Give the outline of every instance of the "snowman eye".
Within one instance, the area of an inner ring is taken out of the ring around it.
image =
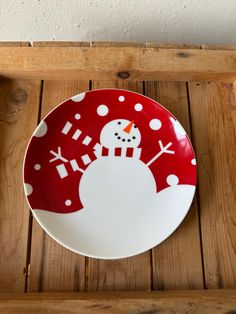
[[[135,126],[134,124],[134,128],[137,128],[136,124]]]
[[[136,139],[136,137],[134,136],[131,138]]]
[[[122,124],[120,123],[122,122],[118,122],[118,125]]]

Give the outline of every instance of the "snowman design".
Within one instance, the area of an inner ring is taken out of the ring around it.
[[[27,153],[24,179],[26,195],[35,217],[42,227],[57,241],[73,251],[92,257],[117,258],[131,256],[149,249],[166,239],[179,225],[189,210],[195,190],[196,163],[193,151],[183,128],[169,113],[134,93],[128,102],[130,92],[123,91],[123,96],[112,90],[101,91],[80,94],[67,101],[42,121],[35,131]],[[104,97],[112,102],[109,107],[103,104]],[[143,105],[137,101],[147,103],[146,109],[142,111]],[[127,120],[126,115],[130,117],[134,116],[135,121]],[[63,143],[61,147],[55,146],[55,141]],[[153,139],[153,146],[149,147],[149,139]],[[124,118],[117,119],[121,111]],[[98,128],[102,128],[100,134],[95,133]],[[77,102],[84,102],[84,106],[79,106]],[[67,109],[71,105],[71,111]],[[92,129],[91,120],[94,124]],[[171,140],[166,139],[167,135]]]
[[[151,199],[156,192],[156,183],[149,166],[153,163],[163,154],[174,154],[174,151],[167,149],[173,144],[170,142],[164,146],[161,140],[159,141],[160,151],[151,159],[145,164],[140,158],[142,151],[139,147],[141,140],[141,134],[139,129],[135,123],[126,119],[116,119],[107,123],[103,128],[100,135],[100,144],[94,145],[94,152],[96,159],[89,164],[85,171],[78,166],[76,159],[70,160],[70,162],[74,171],[79,171],[83,173],[79,186],[78,193],[84,208],[103,208],[107,209],[112,208],[118,204],[119,206],[118,210],[125,212],[134,206],[134,204],[143,200]],[[50,163],[59,159],[64,162],[69,161],[61,155],[61,148],[59,147],[57,152],[49,151],[54,156],[50,161]],[[56,167],[60,176],[63,179],[63,163]],[[84,156],[84,164],[89,163]]]

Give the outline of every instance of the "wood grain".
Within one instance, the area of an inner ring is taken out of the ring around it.
[[[188,214],[181,225],[179,227],[170,237],[152,251],[153,283],[153,289],[198,289],[203,288],[203,282],[200,239],[197,206],[195,198],[194,201]],[[187,95],[186,84],[181,82],[146,82],[146,95],[156,100],[172,113],[174,114],[184,127],[190,137],[191,136],[189,120],[188,104]]]
[[[64,248],[47,235],[34,219],[33,225],[31,254],[30,273],[28,287],[28,291],[84,291],[85,287],[85,258]],[[88,82],[70,81],[45,81],[43,87],[42,110],[41,116],[42,118],[50,111],[61,102],[66,99],[90,88]]]
[[[25,280],[24,271],[26,264],[27,244],[29,211],[23,191],[22,169],[23,163],[23,159],[26,147],[32,133],[37,124],[40,87],[40,81],[2,81],[0,83],[0,148],[0,252],[0,291],[24,291]]]
[[[43,293],[37,294],[33,293],[13,295],[14,294],[7,294],[0,295],[0,311],[7,314],[36,313],[34,314],[53,313],[80,313],[84,314],[89,313],[101,313],[105,314],[112,313],[134,313],[145,314],[173,313],[180,314],[195,313],[200,314],[205,313],[228,314],[235,313],[236,303],[236,290],[218,290],[206,291],[188,291],[156,292],[100,293],[69,293],[47,294]]]
[[[236,148],[236,109],[232,85],[221,83],[194,82],[189,84],[190,103],[194,145],[196,149],[198,166],[199,201],[201,210],[201,225],[203,245],[205,275],[207,288],[211,288],[236,287],[236,177],[236,160],[235,156]]]
[[[151,288],[151,279],[150,256],[150,252],[147,252],[133,257],[111,261],[105,260],[100,260],[88,258],[87,261],[87,285],[86,289],[87,291],[128,290],[143,290]],[[113,88],[111,87],[126,89],[142,93],[143,89],[141,82],[128,82],[106,81],[95,81],[92,85],[93,89],[100,88]]]
[[[80,41],[35,41],[32,43],[32,47],[90,47],[90,42]]]
[[[175,49],[153,48],[129,47],[0,47],[0,76],[11,78],[17,78],[21,77],[26,78],[55,79],[106,80],[116,80],[119,72],[129,72],[128,80],[170,80],[174,81],[213,80],[233,81],[236,80],[236,68],[235,63],[236,55],[236,51],[193,49]]]
[[[0,47],[29,47],[31,46],[30,42],[4,42],[0,41]]]
[[[162,43],[147,43],[144,45],[148,48],[157,48],[174,49],[200,49],[201,47],[201,45],[188,44],[184,44]]]
[[[228,50],[228,51],[232,50],[236,50],[236,45],[209,45],[203,44],[202,46],[201,44],[201,49],[210,50]]]
[[[91,47],[145,47],[145,44],[143,43],[125,42],[119,42],[103,41],[92,41],[91,43]]]

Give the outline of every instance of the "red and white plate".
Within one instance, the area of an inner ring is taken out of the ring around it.
[[[36,220],[49,235],[61,244],[71,250],[87,256],[110,259],[128,257],[149,249],[166,239],[181,223],[188,211],[194,196],[196,184],[196,161],[191,143],[184,129],[172,114],[155,101],[140,94],[125,90],[111,89],[100,89],[76,95],[62,103],[46,116],[35,130],[27,148],[24,164],[24,189],[30,207]]]

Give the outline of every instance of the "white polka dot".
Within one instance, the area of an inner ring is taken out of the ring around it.
[[[196,159],[195,158],[191,160],[191,164],[194,165],[196,165]]]
[[[71,96],[71,100],[73,100],[75,102],[79,102],[83,100],[85,96],[86,93],[85,92],[80,94],[79,94],[72,97]]]
[[[40,170],[41,169],[41,165],[39,164],[35,164],[34,167],[35,170]]]
[[[70,206],[72,203],[70,199],[67,199],[65,202],[66,207],[67,206]]]
[[[186,134],[186,132],[178,120],[175,120],[175,119],[171,117],[170,119],[173,124],[175,132],[179,135],[181,135],[185,136]]]
[[[136,105],[135,103],[134,109],[137,111],[141,111],[143,108],[142,104],[138,103]]]
[[[108,110],[109,111],[107,106],[105,105],[99,105],[97,109],[97,112],[99,116],[105,116],[108,114]]]
[[[168,185],[170,186],[174,186],[178,184],[179,182],[179,180],[177,176],[173,174],[172,174],[168,176],[166,182],[167,180]]]
[[[26,196],[28,196],[32,194],[33,190],[33,188],[31,184],[25,183],[24,184],[24,189]]]
[[[78,120],[82,117],[81,116],[78,112],[76,115],[75,113],[75,119]]]
[[[41,122],[36,129],[33,134],[36,137],[40,137],[44,136],[47,132],[47,123],[46,125],[45,121],[41,121]]]
[[[121,95],[122,96],[118,96],[120,97],[118,98],[120,102],[123,102],[125,99],[125,97]]]
[[[152,119],[149,124],[149,125],[152,130],[157,130],[161,128],[162,124],[160,120],[158,119]]]

